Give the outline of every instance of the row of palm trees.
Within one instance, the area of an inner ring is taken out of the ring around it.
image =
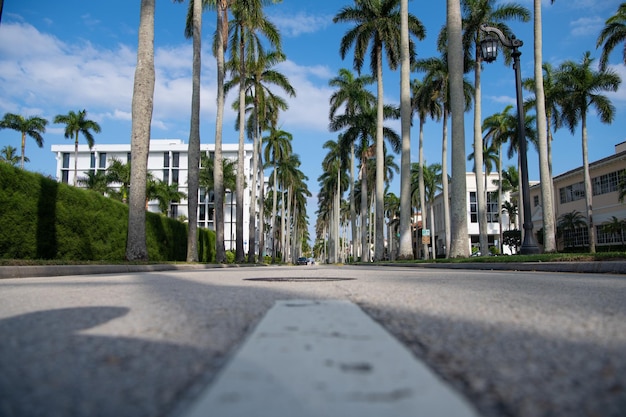
[[[615,72],[606,68],[606,60],[611,50],[626,39],[624,28],[626,6],[622,3],[616,15],[608,20],[598,39],[598,47],[603,46],[600,70],[593,69],[590,53],[586,52],[580,62],[566,61],[552,74],[550,66],[539,61],[540,73],[525,82],[525,86],[536,95],[527,103],[528,109],[535,108],[535,115],[526,116],[526,135],[539,149],[544,219],[544,250],[550,252],[556,250],[550,146],[554,130],[566,125],[573,133],[579,123],[582,127],[582,152],[585,177],[590,250],[595,252],[595,234],[591,209],[591,184],[588,171],[586,122],[589,110],[595,109],[604,123],[610,123],[614,119],[615,108],[603,93],[617,90],[621,80]],[[385,45],[391,69],[398,66],[393,53],[400,49],[400,32],[387,29],[389,21],[398,22],[400,18],[398,11],[399,1],[385,0],[377,2],[355,2],[355,6],[342,8],[334,21],[355,23],[341,41],[340,52],[343,58],[350,47],[354,45],[354,68],[360,73],[369,45],[373,76],[363,75],[356,77],[343,68],[330,85],[338,89],[331,99],[331,130],[343,131],[338,143],[346,142],[342,151],[344,162],[348,152],[353,156],[355,136],[347,133],[359,131],[360,149],[356,150],[361,162],[361,188],[367,192],[367,158],[375,156],[376,185],[370,188],[376,191],[376,236],[382,236],[382,211],[379,205],[385,188],[379,182],[384,176],[384,136],[387,140],[394,133],[385,131],[383,122],[386,115],[399,115],[402,109],[386,109],[381,102],[382,78],[379,59]],[[511,32],[505,22],[511,20],[530,21],[531,11],[515,3],[497,5],[495,0],[461,0],[463,29],[462,38],[464,69],[474,69],[474,84],[470,83],[460,75],[455,104],[466,111],[474,104],[474,151],[469,155],[475,162],[481,253],[488,253],[487,224],[487,197],[484,170],[491,171],[494,165],[501,172],[501,146],[509,142],[508,158],[518,150],[517,117],[510,113],[511,108],[483,120],[481,113],[481,81],[482,59],[478,50],[483,36],[480,28],[482,24],[499,27],[510,38]],[[423,125],[427,118],[442,120],[442,189],[443,193],[446,255],[457,256],[463,252],[462,248],[454,248],[457,239],[451,239],[450,232],[459,229],[450,225],[450,211],[448,207],[447,120],[454,107],[452,73],[456,67],[448,59],[452,27],[449,23],[440,33],[437,42],[441,57],[413,61],[412,68],[425,74],[422,80],[413,80],[410,99],[411,116],[417,112],[420,124],[420,148],[416,189],[421,190],[419,206],[426,210],[423,153]],[[368,217],[363,210],[357,223],[356,209],[351,208],[352,241],[356,242],[356,231],[361,230],[361,248],[368,247],[367,227],[360,226]],[[374,99],[365,87],[378,80],[378,94],[376,120],[367,119]],[[337,213],[340,174],[332,185],[337,191],[322,190],[322,195],[335,196],[332,202],[335,223],[339,217]],[[538,0],[534,3],[535,35],[540,37],[541,4]],[[331,243],[330,260],[336,252],[338,226],[329,226]],[[465,197],[458,190],[465,187],[456,181],[457,190],[451,202],[462,206],[464,217]],[[354,174],[354,156],[343,168],[350,171],[350,190],[355,189]],[[415,17],[409,15],[413,36],[421,39]],[[374,260],[381,259],[382,238],[375,243]],[[453,155],[453,170],[462,168]],[[406,252],[401,238],[400,257],[406,256]],[[324,212],[326,200],[320,199],[320,213]],[[412,210],[404,208],[400,217],[407,217]],[[342,105],[346,113],[337,116],[335,112]],[[351,190],[350,201],[353,208],[356,196]],[[454,2],[448,2],[448,12],[456,8]],[[365,200],[361,200],[361,208],[369,207]],[[498,206],[503,204],[499,189]],[[407,141],[403,131],[402,146]],[[455,140],[453,122],[453,154]],[[535,61],[540,57],[536,48]],[[364,251],[364,261],[370,251]],[[408,231],[400,230],[401,237]],[[461,153],[457,147],[456,158]],[[494,154],[497,160],[489,160]]]
[[[75,147],[74,185],[76,185],[77,177],[77,157],[79,138],[81,134],[86,140],[90,148],[93,147],[94,142],[93,133],[99,133],[101,129],[98,123],[87,118],[87,111],[83,109],[76,112],[70,111],[66,114],[62,114],[56,115],[53,122],[56,124],[61,124],[65,125],[64,137],[74,141]],[[49,122],[47,119],[37,116],[33,116],[25,117],[21,115],[12,113],[6,113],[0,121],[0,129],[10,129],[21,133],[21,146],[20,167],[24,170],[24,163],[28,160],[25,155],[26,139],[27,136],[33,138],[38,146],[41,148],[44,142],[43,135]]]

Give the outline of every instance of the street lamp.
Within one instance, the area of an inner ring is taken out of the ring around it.
[[[523,42],[513,36],[509,39],[497,28],[481,24],[480,29],[487,34],[480,46],[482,57],[485,62],[493,62],[497,56],[498,42],[504,46],[512,50],[511,55],[514,61],[513,68],[515,72],[518,124],[518,142],[520,158],[520,173],[522,181],[523,223],[524,234],[521,249],[521,254],[534,254],[541,253],[534,240],[533,233],[533,226],[530,205],[530,199],[527,160],[527,145],[525,131],[524,115],[520,63],[520,58],[521,53],[518,48],[522,46]]]

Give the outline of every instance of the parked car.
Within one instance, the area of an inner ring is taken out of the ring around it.
[[[309,263],[309,262],[308,258],[304,257],[299,257],[297,260],[296,264],[299,265],[308,265]]]

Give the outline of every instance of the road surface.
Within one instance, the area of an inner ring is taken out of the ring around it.
[[[355,306],[410,351],[415,362],[423,365],[481,416],[575,416],[622,417],[626,415],[626,276],[614,275],[458,270],[382,267],[316,266],[242,268],[16,279],[0,280],[0,416],[169,416],[186,416],[220,382],[222,374],[237,358],[271,314],[282,303],[306,302],[321,305]],[[347,372],[364,373],[371,371],[367,361],[347,365]],[[324,309],[329,323],[339,323],[344,313]],[[280,370],[287,367],[269,354],[267,368]],[[261,397],[267,406],[285,396],[278,392]],[[294,374],[291,378],[306,380],[318,372],[314,369]],[[370,400],[394,401],[406,391],[396,391],[396,397]],[[425,415],[423,410],[415,410],[415,416]],[[361,346],[372,345],[363,338]],[[299,325],[284,325],[297,330]],[[279,312],[276,317],[290,316]]]

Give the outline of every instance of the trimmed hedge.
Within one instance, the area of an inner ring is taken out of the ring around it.
[[[124,261],[128,222],[128,207],[124,204],[91,191],[72,187],[41,175],[21,170],[4,163],[0,163],[0,259],[49,259],[83,261]],[[187,225],[173,219],[154,213],[146,213],[147,244],[150,261],[185,261],[187,246]],[[215,262],[215,236],[213,231],[198,229],[199,258],[201,262]]]

